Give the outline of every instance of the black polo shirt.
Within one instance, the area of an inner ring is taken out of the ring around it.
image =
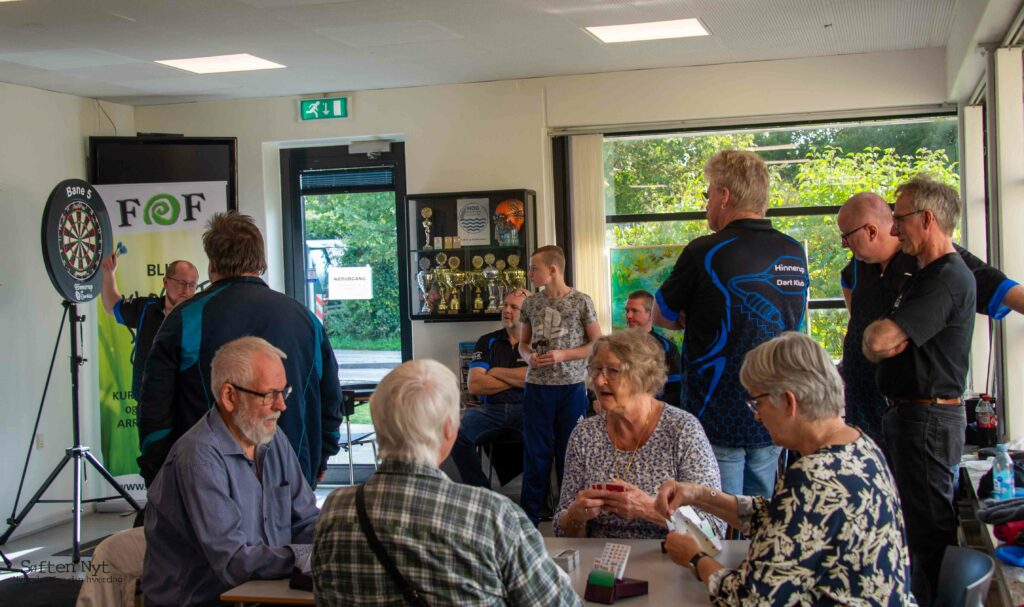
[[[917,399],[924,398],[959,398],[964,391],[975,315],[976,290],[974,277],[958,253],[950,253],[939,258],[918,271],[907,282],[886,317],[892,320],[908,335],[910,343],[902,353],[880,362],[876,375],[880,391],[889,398]]]
[[[134,398],[138,398],[144,367],[155,337],[165,317],[164,311],[165,303],[164,297],[152,295],[129,298],[123,298],[114,304],[114,315],[117,322],[128,327],[134,338],[131,360],[133,367],[132,389]]]
[[[897,251],[883,273],[881,264],[869,264],[853,258],[841,272],[841,286],[851,292],[850,318],[843,345],[843,357],[840,370],[844,383],[847,421],[861,428],[877,440],[881,435],[881,419],[887,404],[876,383],[877,365],[864,358],[862,347],[864,329],[872,322],[885,316],[908,280],[918,270],[916,258]],[[975,311],[999,320],[1011,311],[1003,303],[1006,293],[1018,283],[1007,278],[1004,273],[980,260],[964,248],[954,245],[973,275],[977,291]]]
[[[526,367],[527,363],[521,356],[517,347],[512,345],[506,330],[503,328],[484,335],[477,340],[469,368],[480,368],[486,371],[493,367],[506,368],[515,368]],[[522,402],[524,390],[519,388],[510,388],[495,394],[482,396],[481,402],[485,404],[497,404],[518,403]]]
[[[771,438],[764,426],[755,420],[745,403],[749,396],[739,381],[739,370],[746,352],[785,331],[799,329],[803,323],[808,284],[806,257],[802,246],[795,240],[773,228],[767,219],[746,219],[734,221],[717,233],[695,239],[682,252],[671,273],[655,295],[662,317],[672,321],[685,312],[686,322],[683,346],[685,359],[684,380],[685,406],[699,418],[711,443],[726,447],[757,447],[771,445]]]

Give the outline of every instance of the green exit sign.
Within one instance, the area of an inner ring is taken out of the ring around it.
[[[304,121],[343,118],[348,118],[348,97],[337,97],[331,98],[308,99],[300,100],[300,120]]]

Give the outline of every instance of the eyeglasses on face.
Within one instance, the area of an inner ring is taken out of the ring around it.
[[[197,282],[191,282],[171,277],[166,277],[166,279],[175,283],[181,288],[185,290],[195,290],[197,286]]]
[[[923,208],[922,210],[918,210],[909,212],[904,214],[898,215],[894,213],[892,216],[893,221],[898,227],[902,221],[911,216],[919,214],[924,212]]]
[[[616,381],[621,377],[622,369],[611,367],[606,367],[588,366],[588,372],[591,379],[596,379],[598,376],[603,374],[606,380],[610,382]]]
[[[760,399],[771,395],[768,393],[764,393],[752,397],[752,398],[745,401],[748,408],[755,414],[759,412]]]
[[[282,390],[273,390],[265,392],[260,392],[252,390],[230,383],[232,387],[241,392],[260,397],[264,406],[270,406],[274,404],[280,396],[284,401],[289,397],[292,392],[292,386],[288,385]]]
[[[849,237],[861,230],[867,227],[869,224],[866,223],[848,232],[841,234],[841,241],[843,245],[849,245]]]

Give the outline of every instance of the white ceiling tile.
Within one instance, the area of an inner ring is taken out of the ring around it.
[[[323,35],[341,42],[352,47],[369,47],[445,41],[460,39],[462,35],[429,21],[406,21],[345,27],[327,28],[321,28],[314,30]]]
[[[0,60],[50,70],[57,70],[115,65],[139,62],[135,58],[118,55],[99,50],[86,48],[45,51],[38,51],[23,53],[6,53],[0,54]]]

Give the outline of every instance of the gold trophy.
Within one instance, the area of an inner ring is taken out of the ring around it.
[[[458,269],[461,262],[459,257],[453,256],[448,259],[448,265],[450,269],[447,273],[449,284],[452,292],[450,301],[448,307],[448,314],[458,314],[461,310],[461,289],[466,283],[466,273]]]
[[[429,250],[433,248],[431,242],[432,213],[432,209],[428,207],[425,207],[419,212],[423,218],[422,224],[425,235],[425,240],[423,248],[425,250]]]
[[[439,290],[439,298],[436,309],[436,313],[441,314],[449,313],[447,300],[448,292],[452,287],[450,277],[450,273],[446,266],[448,260],[448,256],[442,252],[437,254],[435,259],[437,266],[435,272],[435,280]]]
[[[420,271],[416,275],[417,284],[422,295],[423,303],[419,314],[433,314],[435,302],[431,301],[431,296],[435,294],[435,273],[431,268],[431,262],[429,258],[422,256],[419,260]]]
[[[525,271],[518,267],[520,259],[517,254],[510,254],[508,258],[509,267],[503,271],[503,281],[511,291],[526,286],[526,275]]]
[[[484,302],[482,296],[481,289],[485,284],[483,273],[481,269],[483,265],[483,258],[479,255],[472,257],[471,262],[474,269],[467,273],[468,284],[475,288],[475,295],[473,300],[472,313],[482,313],[484,309]]]
[[[485,312],[489,314],[499,312],[498,303],[501,293],[501,288],[498,282],[499,278],[499,270],[494,266],[495,256],[488,252],[483,258],[487,265],[482,271],[482,275],[485,281],[488,295],[488,303]]]

